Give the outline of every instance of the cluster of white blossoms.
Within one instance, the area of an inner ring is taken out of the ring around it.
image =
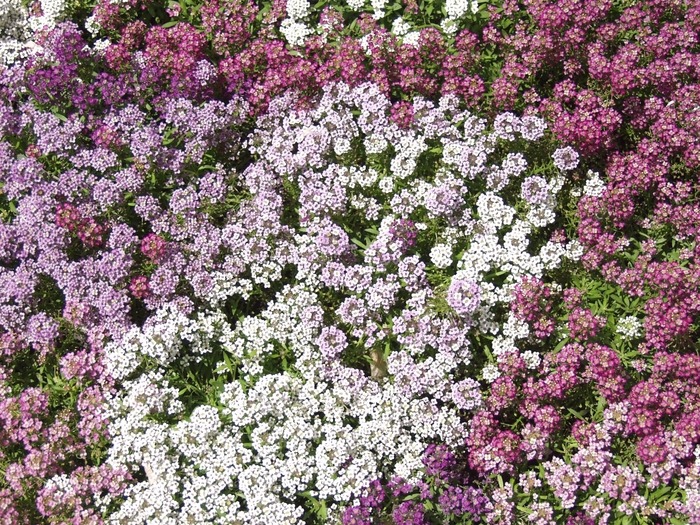
[[[108,343],[105,350],[105,365],[109,374],[115,379],[120,380],[127,378],[138,368],[144,357],[154,359],[163,366],[167,366],[177,358],[195,362],[200,360],[201,356],[210,352],[212,344],[230,344],[230,331],[226,331],[226,318],[221,312],[207,313],[200,313],[192,320],[174,305],[170,304],[161,309],[151,317],[142,329],[133,328],[121,340]],[[186,343],[188,352],[185,357],[180,356]]]
[[[66,10],[67,4],[66,0],[40,0],[40,3],[42,15],[37,17],[30,17],[29,22],[31,28],[35,31],[54,28],[57,23],[63,19]]]
[[[627,316],[620,319],[617,326],[616,332],[621,335],[623,339],[629,340],[640,337],[642,334],[642,323],[634,316]]]
[[[283,20],[280,31],[287,42],[292,46],[301,46],[309,36],[315,33],[312,27],[311,19],[317,17],[320,13],[316,6],[311,6],[307,0],[287,0],[287,13],[288,17]],[[469,17],[473,17],[480,12],[480,0],[447,0],[443,11],[447,16],[439,22],[439,26],[448,38],[466,27],[465,22]],[[386,19],[389,0],[346,0],[345,5],[346,11],[357,12],[365,12],[371,15],[374,20]],[[402,18],[395,18],[391,27],[391,33],[400,39],[403,44],[419,47],[420,30],[416,29],[406,20]],[[371,54],[368,43],[372,38],[372,34],[368,34],[360,39],[360,43],[367,54]],[[321,35],[325,34],[328,29],[321,24],[316,23]],[[393,6],[390,11],[397,8]]]
[[[27,9],[22,4],[21,0],[0,0],[0,68],[5,65],[9,65],[20,59],[25,58],[29,53],[28,41],[31,39],[32,33],[29,22]]]
[[[452,249],[450,245],[444,244],[437,244],[431,249],[430,256],[430,260],[437,268],[444,269],[448,268],[452,263]]]
[[[589,170],[587,173],[587,179],[583,189],[577,188],[572,188],[571,195],[576,198],[580,197],[582,195],[593,197],[601,197],[604,193],[607,187],[606,183],[601,178],[599,173]]]
[[[41,47],[34,41],[36,32],[53,29],[64,18],[67,5],[66,0],[39,0],[39,4],[41,15],[37,16],[31,16],[21,0],[0,0],[0,69],[4,66],[12,64],[29,56],[41,51]]]
[[[120,345],[138,365],[148,355],[165,369],[175,358],[182,359],[200,337],[223,344],[229,354],[243,362],[249,373],[246,388],[236,381],[224,385],[218,409],[209,405],[198,406],[185,420],[177,392],[159,370],[122,383],[122,389],[110,399],[106,410],[112,442],[108,464],[146,473],[148,479],[130,487],[119,510],[108,519],[110,524],[244,523],[299,524],[303,509],[288,502],[309,489],[311,496],[331,502],[353,502],[372,481],[388,473],[416,483],[421,477],[423,450],[434,440],[457,446],[466,431],[455,408],[438,407],[424,396],[425,389],[408,396],[400,382],[380,384],[359,371],[326,359],[313,341],[318,334],[321,320],[301,322],[313,312],[316,295],[299,287],[285,289],[260,318],[246,318],[235,331],[216,313],[204,314],[186,326],[180,314],[170,307],[158,312],[158,322],[138,334],[129,333]],[[295,356],[297,372],[266,375],[250,362],[263,359],[282,343]],[[450,385],[445,372],[458,366],[456,361],[445,364],[427,364],[436,376],[431,384],[448,400]],[[114,356],[120,350],[112,345],[107,353],[109,363],[125,361]],[[133,353],[139,339],[143,355]],[[154,352],[154,339],[162,348]]]
[[[456,22],[467,14],[469,13],[476,14],[480,8],[477,0],[447,0],[445,4],[445,10],[447,14],[447,21],[452,21]],[[456,27],[456,25],[446,24],[442,28],[448,32],[448,28]]]
[[[286,7],[288,17],[283,20],[280,26],[280,31],[289,44],[294,47],[302,46],[308,37],[314,33],[314,29],[311,28],[307,22],[309,14],[310,4],[308,0],[287,0]]]
[[[600,177],[599,173],[588,170],[588,178],[586,182],[583,190],[583,194],[588,196],[595,197],[601,197],[606,189],[606,184]]]

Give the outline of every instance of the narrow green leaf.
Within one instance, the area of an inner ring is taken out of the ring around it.
[[[362,243],[359,239],[354,238],[350,240],[354,243],[354,244],[363,249],[366,249],[366,245]]]

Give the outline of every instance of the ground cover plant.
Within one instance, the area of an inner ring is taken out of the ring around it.
[[[0,1],[0,524],[153,524],[426,524],[431,523],[700,524],[700,358],[698,354],[700,85],[698,75],[700,3],[692,1],[360,2],[218,1]]]

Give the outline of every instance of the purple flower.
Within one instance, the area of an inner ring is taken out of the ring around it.
[[[469,316],[477,310],[480,304],[480,289],[477,283],[464,279],[453,279],[447,292],[447,303],[459,314],[465,316]]]
[[[364,507],[354,506],[346,509],[343,515],[342,520],[343,525],[371,525],[372,523],[370,519],[370,510]]]
[[[422,525],[428,523],[425,519],[424,512],[424,506],[420,503],[416,503],[413,501],[407,501],[402,503],[393,511],[392,516],[396,525]]]
[[[149,296],[151,292],[148,279],[146,276],[137,276],[132,279],[129,288],[134,297],[141,299]]]
[[[482,404],[482,398],[479,384],[475,379],[468,378],[452,385],[452,399],[456,406],[463,410],[473,410],[479,408]]]
[[[379,507],[385,499],[386,495],[383,487],[380,480],[372,480],[365,496],[360,497],[361,504],[365,507]]]
[[[556,167],[563,171],[568,171],[577,167],[579,162],[579,156],[577,152],[570,147],[556,149],[552,156]]]
[[[348,345],[347,338],[344,332],[335,327],[324,327],[321,332],[317,340],[317,343],[322,354],[329,360],[335,359]]]
[[[415,246],[417,238],[417,230],[413,221],[403,218],[393,222],[388,232],[392,235],[392,241],[398,241],[401,245],[401,249],[405,251]]]
[[[523,198],[530,204],[541,204],[547,199],[549,187],[547,181],[543,178],[539,176],[532,176],[526,178],[521,187],[521,193]]]
[[[425,467],[426,474],[446,479],[452,476],[457,463],[455,456],[449,450],[446,445],[441,444],[439,445],[431,444],[426,449],[422,460]]]

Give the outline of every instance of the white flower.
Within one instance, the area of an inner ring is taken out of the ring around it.
[[[507,337],[515,339],[523,339],[528,337],[529,333],[529,326],[526,322],[519,319],[511,313],[509,313],[506,322],[503,326],[503,334]]]
[[[290,18],[294,20],[301,20],[305,18],[309,13],[310,5],[308,0],[287,0],[286,7],[287,13]]]
[[[394,190],[394,180],[392,176],[387,176],[380,180],[378,186],[381,191],[386,194],[391,194]]]
[[[527,219],[536,227],[544,227],[554,222],[556,218],[556,216],[553,210],[546,206],[533,206],[530,211],[527,215]]]
[[[414,47],[418,47],[419,45],[420,31],[414,31],[409,33],[404,36],[402,40],[403,44],[410,45]]]
[[[313,30],[304,24],[296,21],[288,17],[287,19],[283,20],[280,26],[280,32],[282,33],[289,44],[294,47],[301,46],[304,44],[306,37],[313,33]]]
[[[374,11],[373,17],[376,21],[382,18],[387,14],[383,11],[389,0],[371,0],[372,7]]]
[[[550,270],[558,267],[561,262],[561,258],[566,255],[566,249],[562,243],[556,243],[549,241],[541,248],[539,255],[542,262],[546,269]]]
[[[577,167],[579,163],[579,156],[577,152],[570,147],[563,148],[560,148],[555,151],[552,156],[556,167],[563,171],[568,171]]]
[[[617,333],[622,335],[622,339],[630,340],[636,338],[640,336],[642,332],[642,324],[636,317],[632,316],[628,316],[620,319],[616,331]]]
[[[471,10],[473,10],[472,2],[469,0],[447,0],[445,4],[445,9],[449,18],[455,20],[459,19]]]
[[[351,142],[349,139],[341,137],[333,141],[333,147],[335,154],[341,156],[349,152],[351,148]]]
[[[494,192],[486,192],[479,195],[477,202],[477,212],[482,220],[492,224],[496,228],[500,228],[505,225],[510,225],[515,214],[515,210],[504,203],[503,199]]]
[[[572,261],[576,261],[580,259],[583,255],[585,251],[584,246],[578,241],[574,239],[567,243],[565,256]]]
[[[93,37],[98,35],[101,27],[98,23],[94,14],[90,16],[85,20],[85,28]]]
[[[450,245],[444,244],[436,244],[431,250],[430,254],[430,258],[434,265],[439,268],[444,269],[448,267],[452,264],[452,249]]]
[[[411,26],[405,21],[401,18],[398,18],[393,22],[391,32],[395,35],[400,37],[405,35],[411,30]]]
[[[458,33],[459,27],[458,22],[450,18],[446,18],[441,21],[440,25],[444,33],[450,35]]]
[[[601,197],[606,189],[606,185],[597,172],[593,172],[589,170],[587,174],[589,179],[587,180],[583,190],[583,194],[588,196],[595,197]]]
[[[541,359],[539,354],[531,350],[527,350],[521,354],[521,355],[525,362],[528,369],[536,369],[540,365]]]
[[[501,376],[501,373],[495,364],[487,364],[482,370],[482,375],[484,380],[490,383],[492,383]]]
[[[93,45],[93,49],[98,52],[104,51],[106,49],[111,45],[111,42],[107,39],[102,39],[95,41]]]
[[[381,153],[387,148],[388,144],[387,140],[384,137],[374,134],[368,136],[364,139],[364,143],[365,149],[367,154],[376,154]]]

